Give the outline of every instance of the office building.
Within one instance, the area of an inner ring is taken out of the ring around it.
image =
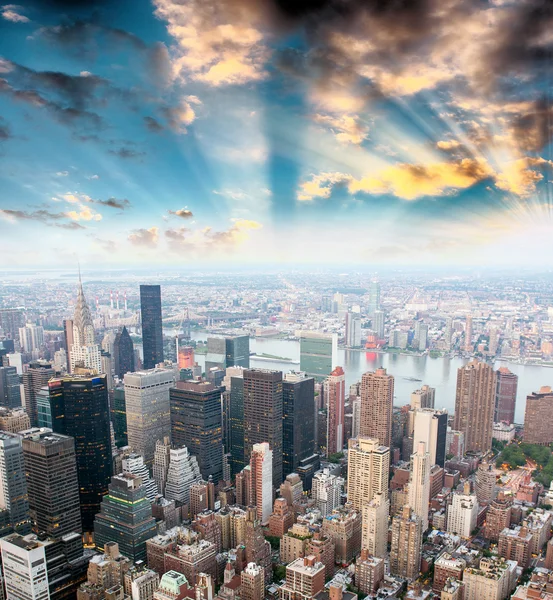
[[[361,410],[359,435],[378,439],[381,445],[391,447],[391,436],[394,389],[394,377],[386,373],[386,369],[380,368],[373,372],[363,374],[361,382]]]
[[[169,437],[166,437],[162,440],[156,440],[156,447],[154,457],[153,472],[153,476],[159,492],[163,497],[165,494],[165,489],[170,460],[170,455],[171,445]]]
[[[496,390],[496,380],[492,365],[472,359],[467,365],[458,369],[455,410],[453,430],[465,432],[465,451],[486,452],[491,449]]]
[[[74,343],[73,332],[74,322],[73,324],[73,319],[63,319],[63,327],[64,331],[63,342],[66,353],[67,362],[66,367],[68,371],[70,370],[71,360],[70,356],[72,347]]]
[[[410,402],[412,410],[419,409],[423,409],[428,408],[433,409],[435,405],[435,390],[436,389],[424,384],[421,388],[415,391],[411,394],[411,398]]]
[[[1,529],[0,533],[4,535],[12,531],[24,535],[28,534],[31,530],[31,524],[29,514],[28,490],[25,472],[25,468],[21,437],[16,434],[0,432],[0,511]]]
[[[325,566],[321,563],[316,561],[314,556],[308,556],[303,558],[299,558],[290,563],[286,568],[286,577],[285,584],[279,588],[279,600],[312,600],[318,594],[324,590],[325,582]]]
[[[272,512],[273,498],[273,454],[268,443],[253,444],[250,462],[252,491],[250,493],[250,502],[256,506],[257,510],[257,519],[263,525],[267,525]]]
[[[222,337],[208,337],[207,342],[207,352],[205,366],[206,373],[213,368],[223,369],[224,370],[230,367],[237,367],[250,368],[250,353],[249,336],[245,335],[244,336]]]
[[[361,316],[359,313],[347,312],[345,319],[345,346],[351,348],[357,348],[361,346]]]
[[[134,451],[143,456],[147,465],[152,465],[155,451],[156,440],[161,440],[171,434],[170,407],[170,390],[174,384],[174,375],[172,370],[159,368],[133,373],[127,373],[124,377],[125,406],[128,444],[132,447]]]
[[[315,503],[315,507],[319,510],[324,517],[340,506],[340,498],[344,483],[343,479],[335,475],[331,474],[329,469],[325,468],[315,473],[312,482],[312,497]]]
[[[452,502],[448,510],[447,521],[447,531],[466,539],[470,538],[477,524],[478,508],[478,501],[475,494],[470,493],[470,483],[465,483],[463,492],[454,492],[452,496]]]
[[[249,563],[240,575],[241,589],[241,600],[263,600],[265,597],[265,580],[264,569],[260,566],[254,563]]]
[[[384,579],[385,573],[385,562],[383,558],[372,556],[368,550],[363,547],[360,557],[356,560],[355,567],[355,584],[359,591],[366,595],[373,594],[377,591],[381,583]]]
[[[395,516],[392,520],[392,538],[390,556],[390,571],[392,575],[401,577],[412,581],[418,577],[420,573],[421,552],[422,544],[422,522],[419,518],[408,505],[403,508],[402,514]]]
[[[380,283],[376,281],[372,281],[369,286],[369,295],[368,308],[367,306],[369,316],[373,316],[376,311],[380,310],[380,298],[381,290]]]
[[[22,375],[22,379],[25,401],[25,409],[29,416],[31,422],[31,426],[38,426],[37,395],[41,388],[46,385],[51,378],[55,376],[55,372],[51,364],[46,361],[34,361],[29,364],[27,369]]]
[[[517,579],[517,562],[494,557],[489,558],[482,558],[478,567],[468,567],[463,574],[463,600],[504,600],[508,598],[513,590]]]
[[[249,462],[254,444],[268,442],[273,454],[273,482],[275,486],[280,485],[283,479],[282,450],[283,438],[283,384],[281,372],[261,369],[245,369],[243,373],[244,399],[244,458]]]
[[[471,353],[473,351],[472,336],[472,316],[467,314],[465,326],[465,331],[464,348],[465,352]]]
[[[122,330],[116,334],[113,347],[114,373],[121,381],[126,373],[132,373],[135,371],[134,348],[132,340],[126,327],[124,326]]]
[[[0,406],[5,407],[9,409],[21,407],[20,379],[15,366],[0,366]]]
[[[2,567],[7,600],[49,600],[50,596],[45,548],[45,544],[36,539],[22,537],[21,535],[15,533],[0,539],[0,546],[2,561]]]
[[[319,381],[328,376],[336,365],[337,355],[337,335],[310,331],[300,331],[298,335],[300,339],[300,370],[305,372]]]
[[[117,387],[113,390],[113,402],[110,408],[111,414],[111,419],[114,429],[115,443],[117,447],[123,447],[128,445],[128,436],[127,425],[126,408],[125,391],[123,386]]]
[[[175,446],[186,446],[191,454],[197,458],[201,474],[206,481],[211,478],[216,485],[223,477],[223,454],[221,400],[221,388],[209,382],[201,381],[178,381],[170,391],[171,439]]]
[[[52,427],[55,433],[74,437],[80,495],[81,516],[84,532],[92,532],[94,517],[99,510],[102,499],[108,488],[112,470],[112,456],[108,393],[105,375],[83,375],[51,379],[48,384],[52,416]]]
[[[435,410],[431,408],[425,408],[415,410],[414,419],[413,442],[415,447],[420,442],[424,442],[427,450],[430,455],[430,460],[431,466],[436,464],[443,468],[445,466],[446,452],[447,428],[448,414],[444,411]]]
[[[146,541],[157,534],[156,522],[152,515],[151,504],[146,495],[146,488],[142,484],[141,477],[128,473],[124,473],[112,477],[108,493],[102,500],[100,513],[96,517],[94,523],[94,537],[97,548],[103,550],[106,543],[116,541],[122,554],[135,562],[139,560],[146,561]]]
[[[165,478],[165,498],[169,500],[174,500],[184,504],[188,505],[190,501],[190,491],[192,486],[202,480],[196,457],[191,455],[186,447],[169,449],[169,461]]]
[[[535,392],[527,396],[524,423],[524,430],[523,435],[525,443],[548,445],[553,442],[553,392],[550,386],[542,386],[538,392]]]
[[[239,374],[231,375],[230,380],[230,388],[229,427],[229,436],[230,442],[228,450],[230,450],[230,460],[231,476],[233,477],[243,469],[246,464],[244,454],[244,393],[243,370]]]
[[[372,319],[372,328],[378,340],[384,339],[385,335],[385,315],[384,311],[380,310],[375,310]]]
[[[143,457],[139,454],[131,451],[127,451],[120,455],[121,465],[121,472],[135,475],[139,477],[146,492],[146,496],[149,501],[153,503],[158,493],[158,489],[155,479],[150,477],[150,472],[144,461]]]
[[[140,294],[141,316],[143,348],[143,366],[145,370],[154,368],[164,360],[163,345],[162,317],[161,300],[161,289],[159,285],[140,285]]]
[[[494,423],[506,422],[510,424],[514,422],[515,418],[516,400],[518,384],[518,376],[510,371],[507,367],[500,367],[496,372],[496,389],[495,402]]]
[[[29,509],[34,533],[45,533],[49,536],[58,538],[71,533],[82,534],[82,528],[75,444],[73,438],[53,432],[48,429],[30,429],[21,433],[24,461],[27,478]]]
[[[342,367],[336,367],[327,378],[324,383],[324,394],[327,405],[327,457],[332,454],[342,452],[344,445],[344,423],[345,401],[345,374]]]
[[[291,371],[285,375],[282,385],[283,405],[283,475],[286,476],[297,471],[301,462],[312,457],[314,453],[315,443],[315,383],[313,378],[308,376],[304,373]]]
[[[428,517],[430,498],[430,477],[431,461],[429,452],[427,452],[425,442],[418,441],[415,453],[411,455],[411,471],[408,492],[408,501],[413,513],[420,518],[423,532],[428,529]]]
[[[377,493],[381,493],[386,500],[388,496],[388,485],[390,458],[389,448],[381,445],[377,439],[360,437],[356,439],[350,439],[348,445],[348,485],[347,490],[348,500],[356,510],[361,510],[364,504],[370,502]]]
[[[366,550],[372,557],[386,558],[387,550],[388,531],[389,509],[389,500],[381,493],[376,493],[371,501],[363,505],[362,510],[362,549]]]
[[[19,339],[22,352],[29,353],[29,354],[36,350],[39,350],[44,344],[44,330],[42,326],[38,326],[34,324],[27,323],[24,327],[19,327]]]
[[[95,343],[95,331],[92,316],[84,294],[81,280],[79,274],[79,280],[78,291],[73,320],[73,344],[70,349],[69,358],[70,362],[69,371],[74,374],[76,366],[92,370],[96,375],[102,373],[101,349],[99,345]],[[32,416],[30,421],[33,423]]]
[[[16,433],[30,428],[30,420],[24,409],[20,408],[8,409],[10,408],[0,407],[0,430],[11,433]]]

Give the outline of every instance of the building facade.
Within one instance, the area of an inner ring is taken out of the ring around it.
[[[364,373],[361,380],[361,410],[359,435],[378,439],[382,446],[391,447],[392,420],[394,389],[394,377],[386,373],[386,369],[381,368],[373,372]]]
[[[141,324],[142,328],[143,350],[143,365],[144,369],[152,369],[162,362],[164,357],[163,348],[162,316],[161,301],[161,289],[159,285],[140,285]]]

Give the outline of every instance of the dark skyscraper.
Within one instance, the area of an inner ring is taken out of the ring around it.
[[[75,441],[82,521],[84,532],[90,532],[93,528],[94,517],[99,510],[103,495],[107,492],[112,470],[112,458],[107,384],[105,375],[91,375],[89,376],[74,376],[51,380],[49,384],[52,418],[52,426],[55,432],[73,437]]]
[[[113,389],[113,398],[111,410],[111,419],[113,424],[116,446],[120,447],[128,445],[127,423],[126,410],[125,391],[123,387]]]
[[[134,349],[132,340],[125,326],[122,331],[117,333],[114,342],[113,350],[114,364],[114,369],[115,375],[122,379],[126,373],[135,371],[134,360]]]
[[[494,422],[498,423],[504,421],[510,423],[514,423],[518,382],[518,376],[505,367],[501,367],[496,372],[496,392],[495,401]]]
[[[221,389],[208,382],[180,381],[170,391],[171,431],[171,440],[176,447],[186,446],[191,454],[197,458],[198,463],[202,477],[206,480],[212,475],[214,484],[222,478],[223,462],[221,396]]]
[[[250,351],[249,336],[234,336],[232,337],[208,337],[207,343],[208,347],[208,352],[206,356],[206,373],[210,369],[216,367],[223,369],[234,366],[249,368],[250,364]]]
[[[230,442],[228,450],[231,452],[230,462],[232,477],[238,473],[245,467],[244,452],[244,381],[242,377],[232,377],[231,382],[229,418],[230,424]]]
[[[143,352],[144,357],[143,364],[143,369],[151,369],[163,361],[163,344],[162,321],[161,298],[161,289],[159,285],[140,285],[141,319],[142,324]]]
[[[283,444],[282,448],[283,462],[283,477],[293,472],[297,472],[300,462],[314,455],[315,439],[315,416],[314,379],[299,373],[289,373],[285,377],[282,387],[283,391]]]
[[[47,385],[49,379],[55,376],[55,372],[51,364],[45,361],[35,361],[30,363],[27,371],[23,373],[22,378],[25,397],[25,407],[30,419],[31,425],[34,427],[38,425],[37,395],[41,387]]]
[[[5,535],[13,531],[25,535],[31,532],[31,524],[29,516],[29,504],[23,452],[21,439],[19,435],[0,431],[0,535]]]
[[[276,488],[283,480],[282,450],[283,436],[282,430],[283,422],[283,391],[282,372],[273,370],[255,369],[246,369],[243,374],[244,396],[244,457],[246,462],[250,461],[253,444],[268,442],[273,453],[273,484]]]
[[[44,532],[50,536],[58,538],[71,532],[82,533],[82,526],[79,499],[79,489],[74,441],[71,437],[54,433],[48,430],[31,429],[24,434],[22,442],[28,489],[30,514],[34,533]]]
[[[9,408],[15,408],[21,406],[20,382],[16,367],[0,367],[0,405]]]

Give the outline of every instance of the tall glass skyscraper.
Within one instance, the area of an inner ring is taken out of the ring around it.
[[[161,289],[159,285],[140,285],[141,319],[142,324],[143,352],[144,357],[143,364],[144,369],[153,369],[158,363],[163,362],[163,345],[162,322],[161,297]]]
[[[125,326],[119,334],[118,332],[115,338],[113,347],[114,367],[115,376],[116,374],[121,380],[126,373],[135,372],[134,357],[134,349],[132,340]]]
[[[231,473],[233,477],[245,467],[244,450],[244,384],[243,377],[232,377],[231,381],[229,419],[230,423],[230,441],[229,448],[231,455],[230,459]]]
[[[99,512],[103,496],[107,491],[112,469],[112,458],[108,395],[106,375],[91,375],[89,376],[75,376],[53,379],[48,383],[52,417],[52,427],[55,432],[73,437],[75,441],[82,521],[84,532],[93,531],[94,516]]]

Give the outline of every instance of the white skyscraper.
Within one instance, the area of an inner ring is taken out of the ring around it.
[[[312,496],[315,502],[316,507],[320,510],[322,515],[326,516],[331,513],[334,509],[340,507],[340,497],[344,482],[342,478],[336,476],[331,474],[329,469],[323,469],[314,474],[312,482]]]
[[[12,534],[0,539],[0,545],[6,595],[6,600],[49,600],[50,596],[46,561],[45,548],[44,544],[36,539],[36,536],[31,535],[23,537],[18,534]]]
[[[165,495],[165,489],[170,460],[170,455],[171,445],[169,437],[166,437],[162,440],[157,440],[155,449],[153,469],[153,476],[158,488],[159,493],[163,496]]]
[[[373,556],[380,558],[385,558],[387,553],[388,526],[389,510],[389,502],[381,493],[377,493],[371,501],[363,506],[362,511],[362,548],[367,550]]]
[[[196,457],[190,455],[186,446],[178,449],[171,449],[165,489],[165,498],[169,500],[174,500],[179,501],[185,504],[189,504],[190,498],[190,489],[192,485],[201,481],[201,476]]]
[[[154,369],[125,374],[124,379],[128,442],[134,451],[142,455],[147,465],[152,465],[157,441],[170,436],[171,432],[169,390],[174,384],[174,374],[172,370],[156,368]]]
[[[132,452],[127,452],[122,457],[122,469],[123,473],[129,473],[135,475],[140,476],[142,481],[142,486],[146,488],[146,495],[149,501],[153,502],[158,492],[158,488],[155,480],[150,477],[150,473],[144,462],[143,458],[140,454]]]
[[[384,311],[380,310],[375,310],[372,320],[372,328],[375,334],[378,339],[383,339],[385,331],[385,315]]]
[[[411,474],[409,484],[409,489],[408,502],[413,511],[420,519],[422,523],[422,531],[428,530],[428,518],[430,495],[430,470],[431,466],[430,455],[426,450],[426,444],[423,442],[418,442],[416,452],[411,455]]]
[[[361,346],[361,318],[360,314],[347,311],[345,321],[345,340],[346,346],[356,348]]]
[[[447,435],[447,412],[443,411],[435,410],[431,408],[422,408],[414,411],[414,420],[413,443],[415,449],[418,442],[425,442],[427,452],[429,452],[430,456],[431,465],[438,464],[443,467],[445,458],[445,447]]]
[[[21,348],[25,352],[30,353],[34,350],[38,350],[44,343],[44,331],[42,326],[27,323],[24,327],[19,328],[19,336]]]
[[[73,322],[73,344],[70,350],[70,372],[73,373],[76,366],[81,366],[96,371],[98,374],[102,372],[101,350],[99,345],[95,343],[95,334],[93,322],[90,310],[85,298],[81,280],[79,275],[79,282],[77,299]]]
[[[267,524],[272,513],[273,501],[273,454],[267,442],[253,445],[250,461],[252,493],[250,493],[250,498],[255,499],[255,504],[257,508],[257,517],[262,524]]]
[[[470,493],[470,483],[466,482],[463,493],[453,493],[452,503],[448,509],[447,528],[448,532],[454,533],[468,539],[476,526],[478,513],[478,503],[476,495]]]
[[[372,500],[376,493],[382,493],[387,500],[388,492],[388,484],[390,457],[390,452],[388,447],[380,445],[378,439],[363,437],[356,439],[350,439],[348,446],[348,484],[347,493],[348,499],[353,505],[356,510],[361,510],[364,504]]]

